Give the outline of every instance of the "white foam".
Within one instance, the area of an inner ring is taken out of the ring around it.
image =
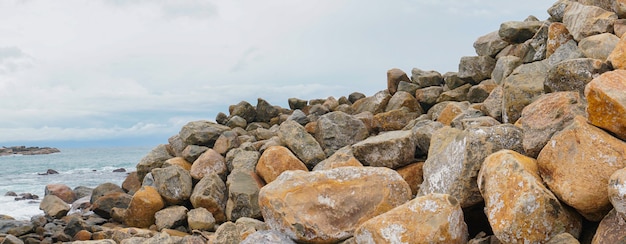
[[[15,197],[1,196],[0,199],[0,214],[11,216],[17,220],[30,220],[31,217],[36,215],[43,214],[43,211],[39,209],[39,205],[40,201],[39,200],[31,202],[33,200],[26,200],[14,201]]]

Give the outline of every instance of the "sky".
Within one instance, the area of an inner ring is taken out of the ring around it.
[[[155,145],[164,143],[186,123],[195,120],[214,120],[218,112],[228,113],[228,106],[244,100],[255,106],[259,97],[273,104],[286,107],[288,98],[312,99],[347,96],[353,92],[361,92],[368,96],[386,88],[386,70],[399,67],[410,75],[411,68],[442,72],[457,71],[460,57],[476,55],[472,45],[478,37],[497,30],[503,21],[522,21],[531,14],[542,20],[548,19],[547,9],[555,2],[542,0],[398,0],[386,1],[352,0],[267,0],[263,1],[223,0],[1,0],[0,5],[0,146],[24,145],[61,147]]]

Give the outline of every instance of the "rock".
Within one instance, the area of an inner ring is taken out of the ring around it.
[[[546,59],[547,44],[548,38],[549,24],[545,22],[541,22],[541,26],[536,33],[531,39],[526,41],[524,44],[528,45],[528,51],[524,57],[523,60],[524,63],[529,63]]]
[[[576,59],[571,59],[563,61],[550,68],[544,82],[544,87],[547,92],[570,91],[577,91],[582,94],[584,91],[585,87],[592,79],[609,70],[609,68],[605,63],[598,59],[584,58],[580,58]]]
[[[282,146],[272,146],[265,150],[259,159],[256,168],[256,172],[265,182],[269,183],[276,179],[282,172],[289,170],[301,170],[308,171],[307,167],[287,148]]]
[[[125,225],[132,227],[147,228],[155,223],[155,213],[162,209],[165,205],[165,203],[156,189],[150,186],[142,186],[133,196],[128,208],[123,214]]]
[[[165,202],[169,205],[176,205],[181,204],[187,201],[191,195],[193,184],[190,172],[178,166],[169,166],[171,167],[154,169],[151,172],[153,176],[155,187]],[[223,167],[226,168],[225,164]]]
[[[546,59],[548,67],[551,67],[565,60],[579,58],[585,58],[585,55],[574,40],[569,40],[558,47],[555,51],[550,57]]]
[[[579,41],[586,37],[603,33],[611,33],[613,28],[613,23],[617,18],[616,14],[595,6],[590,6],[572,2],[566,8],[563,17],[563,22],[576,41]]]
[[[226,131],[220,135],[216,141],[213,150],[220,154],[225,155],[230,149],[235,148],[240,146],[241,142],[239,138],[237,133],[233,131]]]
[[[450,121],[450,126],[454,128],[464,129],[463,122],[464,120],[473,119],[477,118],[484,117],[484,113],[483,113],[479,110],[469,107],[461,112],[460,114],[453,118],[451,122]],[[496,123],[494,124],[498,124],[500,123]]]
[[[225,158],[221,154],[216,151],[212,149],[208,149],[193,163],[190,172],[191,177],[196,180],[201,180],[204,176],[212,174],[217,174],[224,179],[228,173],[228,170],[225,162]]]
[[[538,172],[536,161],[511,150],[502,150],[486,158],[478,175],[478,185],[485,201],[485,212],[495,235],[501,242],[508,243],[524,242],[531,243],[537,243],[546,242],[556,235],[567,232],[578,238],[581,228],[581,218],[559,203],[558,199],[544,186]]]
[[[12,235],[8,234],[10,235],[5,236],[2,242],[4,244],[24,244],[24,242],[16,236]]]
[[[59,219],[67,214],[70,209],[70,206],[64,201],[58,197],[54,195],[48,195],[43,198],[43,199],[40,204],[39,209],[43,210],[44,214],[51,217],[55,219]]]
[[[183,206],[172,206],[161,210],[155,213],[155,223],[159,231],[166,229],[174,229],[180,226],[183,226],[187,224],[187,215],[188,209]]]
[[[326,153],[325,155],[331,155],[340,148],[351,145],[368,137],[370,132],[362,121],[345,113],[337,111],[326,114],[320,117],[317,122],[316,127],[315,138]],[[400,94],[408,94],[404,92],[397,92],[394,97]]]
[[[390,94],[393,95],[397,90],[400,81],[410,82],[409,78],[408,77],[405,72],[399,69],[395,68],[394,68],[387,71],[387,87]]]
[[[502,86],[496,86],[492,91],[487,98],[483,101],[483,105],[481,111],[485,114],[493,118],[498,121],[502,121],[502,108],[503,94],[503,90]]]
[[[619,37],[623,36],[626,32],[626,19],[622,18],[623,19],[619,19],[614,22],[614,31],[615,35]],[[617,0],[620,1],[624,1],[622,0]]]
[[[420,87],[418,84],[404,81],[400,81],[397,91],[400,91],[407,92],[410,94],[415,94],[415,91],[421,88]]]
[[[464,221],[463,212],[458,202],[454,197],[444,194],[429,194],[429,195],[416,198],[383,214],[377,216],[365,222],[358,227],[354,235],[357,243],[461,243],[465,244],[468,240],[468,233],[467,226]]]
[[[613,209],[603,218],[598,227],[591,243],[595,244],[610,243],[618,243],[622,242],[626,237],[626,222],[623,215],[619,213],[614,209]]]
[[[498,32],[499,31],[494,31],[478,38],[474,43],[473,46],[475,49],[477,55],[482,56],[486,56],[495,57],[497,53],[509,45],[506,41],[502,40]]]
[[[137,171],[132,171],[134,172],[129,173],[125,179],[122,184],[122,189],[129,194],[132,195],[141,187],[141,183],[138,178]]]
[[[423,176],[424,180],[420,187],[419,196],[435,193],[449,194],[457,199],[463,208],[469,207],[482,202],[483,198],[476,183],[476,179],[483,162],[487,156],[502,149],[511,149],[519,152],[523,151],[521,144],[523,134],[520,128],[510,125],[499,125],[491,127],[485,127],[471,128],[463,131],[448,127],[437,130],[432,136],[428,157],[423,167]]]
[[[411,72],[412,73],[411,78],[412,82],[419,85],[421,88],[432,86],[439,86],[444,83],[443,82],[443,78],[441,74],[439,72],[435,71],[424,71],[417,68],[413,68]]]
[[[204,176],[194,187],[190,200],[194,208],[204,208],[211,212],[217,223],[225,222],[226,218],[225,212],[227,197],[227,189],[225,184],[217,174],[210,174]]]
[[[549,57],[562,45],[573,39],[567,28],[563,23],[559,22],[555,22],[550,25],[548,31],[548,37],[546,51],[546,57]]]
[[[626,169],[622,168],[614,172],[610,177],[608,183],[608,196],[611,203],[617,213],[622,217],[626,216],[626,191],[623,190],[626,189],[625,181],[626,183]]]
[[[230,127],[203,120],[193,121],[188,123],[182,127],[179,133],[180,138],[188,145],[196,145],[203,146],[212,147],[217,139],[223,132],[231,129]]]
[[[449,89],[453,89],[461,86],[468,83],[468,81],[460,78],[459,77],[457,72],[448,72],[443,75],[444,82],[446,87],[447,86]]]
[[[496,63],[495,59],[488,56],[467,56],[461,58],[459,65],[459,69],[458,76],[462,79],[471,79],[474,83],[478,83],[483,80],[490,78],[492,72],[494,68]]]
[[[626,70],[614,70],[616,71],[607,72],[592,80],[587,86],[584,93],[588,103],[587,110],[589,122],[594,125],[600,127],[613,133],[619,138],[626,140],[626,92]]]
[[[227,164],[229,171],[242,170],[250,171],[254,171],[260,156],[259,152],[253,151],[246,151],[240,150],[242,151],[232,150],[235,153],[227,155]]]
[[[342,167],[352,166],[359,167],[363,166],[353,155],[351,146],[347,146],[342,148],[341,148],[331,155],[331,156],[317,164],[312,170],[314,171],[321,170],[327,170]]]
[[[219,112],[216,116],[215,120],[218,124],[225,125],[227,123],[228,119],[229,119],[227,115],[222,112]]]
[[[111,218],[111,213],[113,208],[121,208],[125,209],[128,208],[132,198],[132,196],[128,194],[119,192],[111,192],[101,197],[100,197],[93,203],[91,208],[93,212],[104,218]]]
[[[442,87],[433,86],[435,87],[429,87],[416,90],[415,95],[416,99],[420,104],[423,109],[427,109],[431,107],[437,103],[437,100],[443,91]]]
[[[287,120],[293,120],[304,126],[305,125],[310,122],[307,117],[306,114],[299,109],[297,109],[293,111],[293,112],[288,118]]]
[[[440,94],[440,95],[437,99],[437,103],[438,103],[446,101],[467,101],[467,95],[472,85],[469,84],[465,84],[461,86],[449,91],[446,91]]]
[[[391,97],[391,95],[388,91],[384,90],[376,93],[373,96],[360,99],[354,102],[352,106],[355,114],[357,114],[368,111],[374,114],[378,113],[383,112],[387,105],[387,104]]]
[[[190,230],[210,231],[214,230],[216,222],[211,212],[201,206],[200,208],[195,208],[190,210],[187,214],[187,218],[188,226]]]
[[[362,93],[358,92],[354,92],[350,94],[349,93],[348,100],[352,103],[354,103],[359,100],[367,97]]]
[[[454,118],[463,113],[468,107],[468,103],[454,102],[450,102],[445,105],[441,111],[439,115],[435,116],[434,119],[439,122],[445,125],[449,126]],[[441,104],[443,103],[438,103]]]
[[[421,114],[418,112],[411,112],[407,107],[402,107],[402,108],[380,113],[374,115],[374,127],[375,131],[392,131],[399,130],[403,128],[412,120],[418,117]]]
[[[418,163],[413,163],[403,167],[396,170],[401,176],[410,186],[412,195],[416,195],[419,191],[419,189],[423,181],[423,168],[424,162],[416,162]]]
[[[178,166],[186,170],[186,171],[190,171],[191,169],[192,164],[183,158],[181,157],[175,157],[165,161],[163,165],[163,168],[166,168],[172,166]]]
[[[370,137],[353,145],[352,150],[355,157],[364,165],[376,167],[386,167],[394,169],[404,166],[412,162],[414,158],[416,143],[411,131],[390,131],[379,135]]]
[[[213,243],[218,244],[239,244],[241,241],[239,231],[236,225],[232,222],[226,222],[218,227],[215,233],[215,238],[213,242]]]
[[[294,121],[286,121],[280,125],[278,135],[281,140],[308,168],[312,168],[319,162],[325,159],[326,156],[320,145],[313,136],[306,132],[303,126]]]
[[[308,103],[308,101],[306,100],[295,98],[289,98],[288,100],[288,104],[290,108],[290,109],[295,110],[299,109],[300,110],[306,107]]]
[[[599,221],[611,208],[606,189],[609,177],[617,170],[626,167],[626,143],[587,123],[584,117],[578,116],[563,130],[553,135],[551,139],[543,149],[537,159],[539,171],[544,181],[554,194],[565,203],[574,208],[586,218],[591,221]]]
[[[245,101],[240,101],[237,105],[233,105],[231,110],[230,108],[230,115],[231,117],[238,116],[242,118],[248,123],[254,122],[255,121],[256,113],[256,109],[249,103]]]
[[[387,112],[397,109],[403,108],[403,107],[408,109],[408,110],[412,112],[416,112],[423,113],[422,109],[419,104],[419,103],[415,98],[414,96],[407,92],[399,91],[392,96],[392,97],[389,101],[385,110]]]
[[[151,173],[146,174],[146,175],[141,183],[141,186],[150,186],[155,187],[154,180],[154,179]]]
[[[125,193],[125,191],[119,186],[113,183],[108,182],[99,185],[95,188],[92,191],[92,193],[90,199],[90,203],[92,204],[96,202],[98,198],[102,197],[103,196],[114,192]]]
[[[493,80],[484,80],[484,81],[477,85],[471,87],[467,93],[467,101],[471,102],[472,103],[480,103],[487,99],[493,89],[498,86],[494,82],[493,84]]]
[[[547,11],[548,12],[550,16],[550,20],[554,21],[555,22],[562,22],[563,16],[566,8],[570,1],[571,0],[559,0],[551,6]]]
[[[544,89],[543,84],[548,70],[544,63],[540,62],[533,62],[535,63],[521,65],[509,76],[504,80],[503,89],[502,114],[502,122],[509,123],[515,123],[520,116],[522,109],[533,101],[539,96],[543,94]]]
[[[142,182],[146,174],[150,172],[153,168],[160,168],[166,160],[167,160],[173,157],[168,153],[166,145],[161,144],[154,148],[145,156],[144,156],[136,166],[137,170],[138,178]]]
[[[595,35],[584,38],[579,42],[579,47],[586,57],[596,59],[603,61],[607,59],[610,54],[615,48],[620,39],[613,34],[609,33],[604,33]]]
[[[498,33],[499,37],[503,40],[510,43],[522,43],[531,38],[536,34],[539,29],[543,24],[543,22],[537,21],[509,21],[501,24]]]
[[[228,199],[226,205],[226,216],[229,221],[234,221],[242,217],[259,218],[262,216],[259,208],[258,197],[259,191],[263,184],[262,180],[256,173],[249,171],[238,170],[231,173],[228,177],[226,184],[228,191]]]
[[[62,184],[48,184],[45,186],[44,193],[45,191],[45,196],[50,195],[54,195],[58,197],[65,202],[69,204],[70,204],[76,200],[76,195],[71,188],[66,185]]]
[[[432,136],[436,131],[444,126],[442,123],[430,120],[424,120],[416,123],[411,130],[415,139],[416,145],[416,155],[421,156],[427,156]]]
[[[282,233],[277,231],[271,230],[260,230],[262,231],[257,231],[251,234],[245,239],[240,244],[274,244],[278,243],[283,244],[296,244],[289,237]]]
[[[183,151],[182,153],[182,157],[188,162],[193,162],[203,153],[210,148],[205,146],[192,145],[188,145]]]
[[[82,198],[87,197],[90,199],[91,196],[93,191],[93,188],[88,187],[84,186],[78,186],[74,188],[73,191],[75,194],[77,199],[81,199]],[[132,174],[131,172],[130,174]]]
[[[551,238],[546,244],[580,244],[580,242],[574,237],[569,233],[565,232],[557,235]]]
[[[522,110],[521,116],[518,121],[523,131],[523,146],[526,154],[532,157],[536,157],[553,135],[569,125],[575,116],[585,116],[585,105],[578,92],[556,92],[543,95]]]
[[[270,122],[271,119],[278,116],[280,112],[280,111],[265,100],[260,98],[257,99],[256,112],[256,121],[263,122]]]
[[[280,175],[276,180],[262,188],[259,194],[259,202],[264,219],[271,229],[284,233],[298,242],[333,243],[350,237],[357,226],[371,218],[387,211],[408,201],[411,197],[410,188],[400,175],[394,171],[386,168],[362,167],[343,167],[335,169],[309,172],[297,171],[288,171]]]
[[[619,41],[614,48],[607,58],[607,61],[611,64],[613,68],[618,69],[626,69],[626,35],[622,35],[622,36]]]

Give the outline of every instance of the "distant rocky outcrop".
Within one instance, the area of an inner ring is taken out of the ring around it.
[[[49,154],[56,153],[60,152],[60,150],[56,148],[50,147],[34,147],[18,146],[4,147],[4,146],[0,148],[0,156],[4,156],[17,154],[26,155],[36,155]]]

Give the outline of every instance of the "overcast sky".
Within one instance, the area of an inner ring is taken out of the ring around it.
[[[496,30],[503,21],[522,20],[531,14],[543,20],[548,17],[546,10],[555,2],[543,0],[408,0],[378,1],[350,0],[267,0],[263,1],[221,0],[59,0],[1,0],[0,8],[0,146],[18,143],[33,145],[79,145],[84,142],[104,141],[126,145],[166,143],[168,137],[177,133],[187,121],[202,119],[213,120],[218,112],[228,113],[228,105],[245,100],[256,106],[256,98],[261,97],[276,105],[287,107],[287,98],[294,97],[308,99],[345,96],[355,91],[370,95],[386,88],[386,70],[396,67],[408,73],[415,67],[442,72],[457,71],[460,57],[476,55],[471,44],[480,36]]]

